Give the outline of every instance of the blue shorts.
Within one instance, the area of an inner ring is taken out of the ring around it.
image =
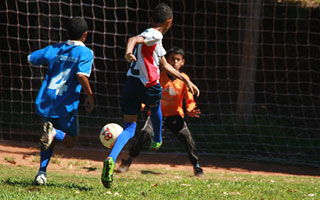
[[[141,103],[143,103],[148,107],[151,105],[159,104],[161,100],[162,96],[162,88],[159,83],[153,86],[149,87],[145,87],[141,81],[137,78],[129,76],[127,79],[123,88],[122,99],[122,105],[123,113],[129,115],[136,115],[140,113],[141,107]]]
[[[69,117],[51,118],[44,118],[44,122],[48,121],[52,123],[54,128],[58,129],[64,132],[68,135],[73,137],[78,136],[79,125],[78,118],[77,116],[71,116]]]

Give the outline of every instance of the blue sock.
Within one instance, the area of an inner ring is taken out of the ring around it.
[[[41,150],[40,155],[40,167],[39,171],[41,171],[46,172],[47,168],[48,165],[51,157],[53,153],[53,148],[49,148],[47,151]]]
[[[194,165],[194,168],[199,168],[200,166],[201,165],[198,164]]]
[[[108,157],[112,157],[115,163],[118,156],[123,148],[132,137],[134,136],[136,128],[137,123],[131,123],[125,122],[124,124],[124,128],[123,132],[119,135],[111,151],[111,152]]]
[[[150,108],[151,112],[150,116],[154,132],[153,140],[156,142],[161,143],[162,141],[162,119],[161,104],[159,103],[157,107],[152,107]]]
[[[55,140],[59,142],[63,141],[63,140],[65,137],[65,132],[61,131],[62,130],[55,129],[56,131]]]

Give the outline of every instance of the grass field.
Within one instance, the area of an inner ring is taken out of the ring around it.
[[[149,169],[141,169],[130,171],[125,174],[115,174],[115,177],[112,189],[105,189],[100,182],[100,176],[98,173],[92,174],[75,174],[67,173],[70,169],[65,172],[51,170],[48,174],[48,184],[45,186],[33,186],[32,182],[37,169],[33,167],[0,165],[0,200],[11,199],[116,199],[179,199],[183,200],[190,199],[242,199],[246,200],[251,199],[265,200],[270,199],[274,200],[278,199],[285,200],[291,199],[295,200],[306,199],[320,199],[320,179],[316,177],[306,176],[279,176],[251,175],[228,173],[207,173],[202,177],[195,177],[190,174],[190,171],[168,170],[163,168]]]

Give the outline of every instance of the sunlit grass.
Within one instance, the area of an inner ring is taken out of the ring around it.
[[[171,170],[159,168],[144,170],[146,169],[131,170],[127,173],[123,174],[115,174],[112,189],[106,189],[101,185],[99,173],[89,174],[74,174],[69,168],[63,173],[55,171],[49,171],[47,175],[48,181],[47,186],[33,186],[32,182],[37,170],[38,169],[22,166],[8,166],[0,165],[0,199],[184,199],[254,199],[320,199],[320,179],[316,177],[296,176],[279,176],[249,175],[226,173],[207,173],[202,177],[195,177],[188,171]]]

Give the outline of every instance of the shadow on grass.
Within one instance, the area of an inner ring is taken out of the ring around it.
[[[43,186],[40,186],[34,185],[32,181],[24,179],[9,178],[3,181],[0,181],[0,183],[2,182],[5,184],[9,185],[22,187],[29,188],[29,191],[37,191],[41,190],[42,187],[56,187],[61,188],[76,189],[80,191],[89,191],[93,190],[93,187],[89,186],[81,185],[73,183],[49,183]]]
[[[142,169],[141,174],[149,174],[158,175],[162,175],[162,173],[158,172],[156,172],[148,170],[143,170]]]
[[[82,167],[82,169],[84,169],[88,171],[89,172],[98,170],[97,169],[97,167]]]

